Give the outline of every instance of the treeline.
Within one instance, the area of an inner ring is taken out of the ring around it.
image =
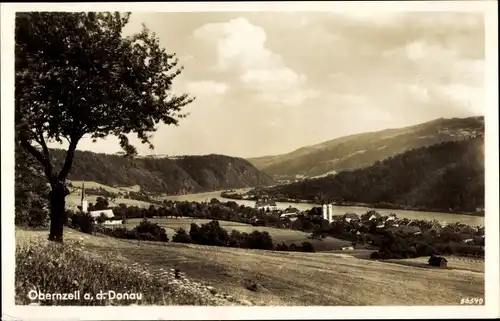
[[[189,234],[182,228],[177,231],[172,238],[172,242],[181,243],[188,243],[211,246],[216,246],[251,249],[288,251],[315,252],[314,246],[309,242],[304,242],[299,245],[293,243],[289,245],[283,243],[275,245],[271,237],[268,232],[255,231],[248,233],[232,230],[231,233],[221,227],[218,221],[215,220],[200,226],[195,223],[191,224]],[[159,225],[144,218],[136,227],[129,229],[122,227],[107,227],[102,225],[88,213],[70,213],[67,225],[88,234],[98,233],[121,239],[166,242],[170,242],[165,229]]]
[[[453,232],[445,228],[444,235],[438,235],[430,233],[418,236],[412,235],[403,235],[386,231],[376,234],[372,236],[373,244],[379,250],[371,254],[371,258],[378,259],[396,259],[413,258],[425,256],[440,255],[456,255],[480,258],[484,258],[484,237],[477,236],[472,244],[463,243],[459,236],[463,233],[457,232]]]
[[[200,226],[194,223],[191,224],[189,233],[180,228],[173,237],[173,242],[198,244],[203,245],[252,249],[269,250],[290,251],[315,252],[314,246],[309,242],[303,242],[300,246],[293,243],[289,245],[283,243],[275,245],[271,237],[268,232],[254,231],[250,233],[242,232],[233,229],[230,233],[221,227],[218,221],[215,220]]]
[[[460,141],[445,142],[426,147],[416,149],[394,156],[365,168],[341,172],[335,175],[316,179],[310,179],[286,185],[282,185],[267,189],[268,195],[278,198],[285,197],[316,201],[333,200],[339,203],[357,202],[388,207],[411,208],[411,209],[449,212],[476,212],[476,208],[484,208],[484,137],[479,137]]]
[[[174,159],[168,158],[129,158],[117,155],[99,154],[87,151],[76,151],[71,171],[67,179],[76,180],[94,181],[108,186],[126,186],[139,185],[143,191],[173,194],[184,194],[226,189],[231,189],[262,186],[268,186],[275,183],[272,178],[258,170],[245,159],[221,155],[185,156]],[[49,150],[57,168],[63,164],[66,151],[58,149]]]

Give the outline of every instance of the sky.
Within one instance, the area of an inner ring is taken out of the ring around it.
[[[214,153],[242,157],[254,157],[287,153],[299,148],[351,134],[407,126],[439,118],[464,117],[484,115],[485,36],[483,15],[479,13],[454,12],[378,12],[359,14],[352,12],[337,13],[329,12],[204,12],[168,13],[133,13],[123,35],[140,32],[142,22],[157,35],[163,48],[176,54],[185,71],[174,81],[174,92],[193,95],[197,99],[183,110],[190,114],[176,126],[161,125],[153,136],[154,151],[150,150],[137,139],[131,138],[140,154],[195,155]],[[104,153],[120,152],[117,138],[109,137],[94,144],[87,137],[80,141],[78,149]]]

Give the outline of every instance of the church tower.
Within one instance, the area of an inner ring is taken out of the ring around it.
[[[82,183],[81,201],[81,209],[83,213],[86,213],[88,210],[88,202],[85,197],[85,193],[84,180]]]

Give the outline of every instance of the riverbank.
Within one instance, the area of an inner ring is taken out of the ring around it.
[[[479,212],[453,211],[447,211],[436,209],[430,209],[417,207],[401,206],[396,205],[392,204],[386,204],[382,205],[378,204],[372,204],[357,202],[333,202],[332,204],[336,206],[347,207],[360,207],[387,210],[415,211],[421,212],[442,213],[460,215],[465,215],[477,217],[484,217],[485,215],[484,211]],[[309,200],[304,200],[283,198],[272,199],[276,202],[295,204],[310,204],[314,206],[321,206],[321,204],[318,204],[313,201]],[[242,198],[236,197],[230,194],[224,194],[224,192],[221,192],[221,197],[231,200],[250,201],[257,201],[258,197]]]

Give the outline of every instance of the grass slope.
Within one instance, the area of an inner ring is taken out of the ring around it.
[[[233,230],[236,230],[240,232],[250,233],[256,230],[262,232],[268,232],[272,238],[275,244],[282,243],[290,244],[293,243],[299,245],[303,242],[308,242],[312,243],[317,251],[324,251],[339,250],[343,247],[351,246],[351,242],[330,237],[320,240],[316,240],[309,239],[311,233],[294,230],[260,226],[254,226],[247,224],[220,220],[219,223],[222,228],[226,229],[229,233]],[[190,225],[194,223],[199,225],[208,223],[213,220],[204,219],[184,218],[160,218],[158,219],[151,219],[151,221],[158,224],[166,229],[169,237],[173,236],[174,233],[181,228],[189,233]],[[142,219],[132,219],[127,221],[124,227],[133,228],[139,224]]]
[[[484,275],[481,261],[456,264],[451,258],[449,264],[450,269],[433,269],[360,259],[345,254],[278,252],[212,247],[188,244],[141,242],[135,242],[104,237],[86,236],[74,232],[65,234],[66,239],[78,240],[82,250],[89,255],[105,256],[106,260],[102,264],[138,265],[152,273],[161,269],[180,268],[193,283],[208,282],[216,285],[217,290],[225,293],[239,302],[258,305],[327,305],[340,306],[389,305],[457,305],[462,297],[484,297]],[[18,246],[24,241],[40,242],[40,236],[47,238],[47,232],[29,232],[21,230],[15,233]],[[248,283],[259,284],[258,291],[252,291],[247,289]],[[21,280],[16,278],[16,286],[20,286]],[[188,303],[189,299],[184,299],[183,302]]]

